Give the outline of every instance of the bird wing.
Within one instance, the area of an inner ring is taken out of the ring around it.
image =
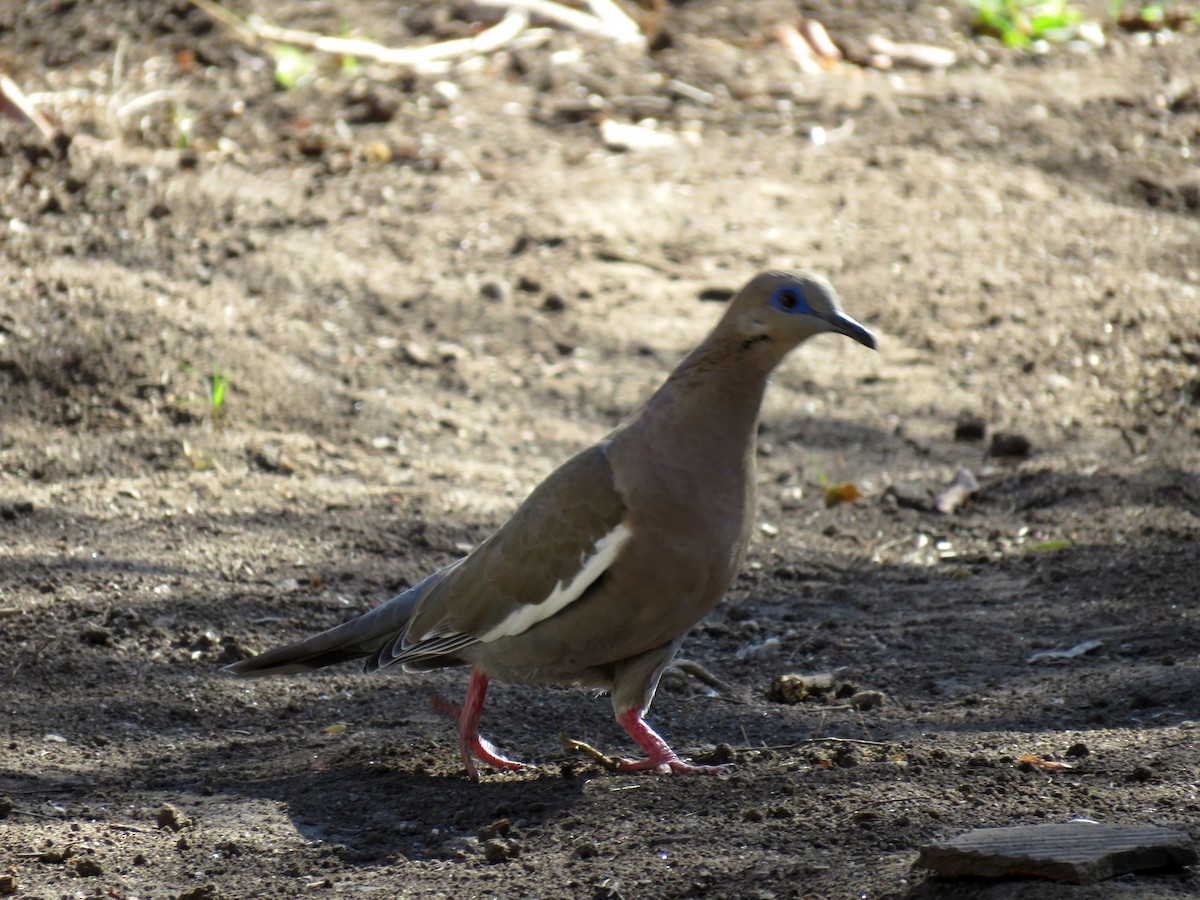
[[[376,654],[375,663],[381,666],[396,662],[414,665],[439,657],[452,656],[469,645],[520,634],[575,602],[606,573],[632,535],[625,504],[615,485],[605,442],[579,453],[546,478],[500,529],[427,589],[421,597],[406,628]]]

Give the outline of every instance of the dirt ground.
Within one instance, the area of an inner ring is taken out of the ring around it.
[[[443,72],[406,74],[358,60],[336,61],[289,91],[276,86],[269,60],[183,0],[33,0],[0,10],[0,66],[74,138],[60,157],[24,122],[0,121],[0,872],[19,897],[213,898],[325,896],[490,897],[1168,898],[1200,895],[1194,871],[1130,875],[1092,886],[942,880],[913,865],[920,845],[974,827],[1090,819],[1200,829],[1200,33],[1137,36],[1110,29],[1105,49],[1026,55],[967,40],[962,10],[923,2],[691,2],[668,6],[650,52],[561,31]],[[221,664],[335,624],[376,604],[479,542],[552,467],[626,415],[720,314],[716,296],[765,267],[801,265],[827,273],[852,314],[879,332],[878,354],[833,337],[814,340],[776,374],[761,424],[759,532],[730,598],[693,631],[681,653],[721,680],[715,689],[678,670],[665,677],[650,719],[683,754],[735,761],[727,777],[617,776],[561,749],[559,733],[628,753],[608,702],[573,690],[496,686],[484,715],[485,733],[537,769],[468,781],[429,694],[462,695],[465,672],[364,678],[354,667],[250,683],[218,676]],[[285,25],[401,45],[464,36],[473,27],[442,4],[254,2],[236,5]],[[873,32],[955,48],[964,61],[945,72],[861,69],[804,76],[766,32],[801,9],[857,53]],[[651,119],[673,146],[625,152],[606,146],[599,123]],[[770,691],[781,673],[832,674],[830,692],[788,705]],[[928,504],[962,466],[980,481],[975,498],[948,516]],[[988,452],[996,431],[1026,436],[1033,451],[1017,459]],[[823,485],[854,482],[862,499],[827,508]],[[983,439],[954,439],[964,412],[987,425]],[[218,410],[205,387],[215,370],[229,381]],[[858,710],[848,695],[881,691],[883,703]],[[1094,641],[1086,654],[1037,657]]]

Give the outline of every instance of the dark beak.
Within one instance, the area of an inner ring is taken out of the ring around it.
[[[833,314],[828,320],[833,331],[846,336],[871,349],[877,349],[876,339],[873,333],[854,319],[839,311]]]

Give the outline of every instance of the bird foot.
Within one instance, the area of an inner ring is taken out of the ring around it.
[[[513,760],[501,755],[489,741],[476,733],[472,735],[463,735],[460,740],[460,747],[464,763],[472,780],[478,780],[478,772],[474,763],[474,759],[498,769],[515,770],[534,767],[521,761]]]
[[[730,768],[726,765],[702,765],[687,763],[673,753],[670,757],[664,758],[649,757],[645,759],[635,760],[624,758],[616,758],[617,770],[624,772],[653,771],[659,774],[684,774],[691,773],[717,775],[725,774]]]
[[[629,772],[652,771],[658,774],[676,774],[695,773],[719,775],[728,771],[728,765],[698,765],[685,762],[672,751],[665,755],[661,754],[638,760],[612,756],[585,742],[560,735],[560,740],[565,748],[585,755],[606,769],[616,772]]]
[[[459,746],[461,758],[469,777],[476,782],[480,779],[475,760],[500,770],[513,770],[533,767],[528,764],[508,758],[500,754],[492,743],[478,733],[478,723],[487,685],[487,677],[474,670],[466,702],[462,707],[435,693],[431,698],[431,704],[434,710],[443,714],[456,721],[459,727]]]

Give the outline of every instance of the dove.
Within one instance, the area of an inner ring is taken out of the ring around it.
[[[618,770],[664,773],[715,772],[723,768],[685,762],[645,720],[660,679],[687,634],[723,597],[743,562],[755,518],[756,429],[768,377],[790,352],[814,336],[832,332],[874,349],[875,335],[844,312],[837,294],[827,279],[808,271],[766,271],[752,278],[733,298],[713,329],[646,401],[596,444],[578,453],[552,472],[494,533],[464,557],[431,574],[387,602],[340,626],[225,667],[234,676],[257,676],[300,672],[360,659],[368,673],[396,665],[409,673],[459,665],[471,669],[463,706],[442,705],[458,719],[460,757],[469,777],[479,779],[476,761],[500,770],[525,765],[500,754],[478,731],[488,683],[569,685],[609,692],[617,721],[646,755],[613,761]]]

